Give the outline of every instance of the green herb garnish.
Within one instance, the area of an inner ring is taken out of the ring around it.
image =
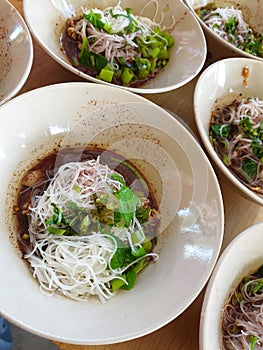
[[[254,350],[256,343],[258,339],[258,338],[257,336],[249,335],[250,349],[250,350]]]
[[[217,137],[218,136],[226,138],[229,137],[230,134],[232,129],[232,125],[231,124],[227,125],[221,124],[212,124],[210,128],[211,131],[213,136]]]
[[[253,179],[256,176],[257,172],[258,166],[257,162],[251,159],[244,161],[242,165],[242,175],[249,180]]]

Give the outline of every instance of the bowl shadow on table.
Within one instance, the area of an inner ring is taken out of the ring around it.
[[[49,340],[28,332],[12,324],[11,327],[14,343],[12,349],[13,350],[58,350],[58,348],[53,342]]]

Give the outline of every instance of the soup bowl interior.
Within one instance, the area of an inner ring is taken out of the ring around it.
[[[6,0],[1,0],[0,3],[0,58],[0,105],[15,96],[23,86],[27,79],[31,69],[33,60],[33,47],[31,37],[28,29],[22,17],[14,7]]]
[[[210,142],[209,129],[211,118],[211,114],[215,104],[220,105],[231,103],[236,98],[240,98],[241,94],[243,98],[252,97],[258,97],[261,101],[263,98],[263,63],[259,61],[245,58],[228,58],[217,62],[208,67],[201,75],[198,80],[195,88],[194,97],[194,105],[195,119],[198,130],[203,143],[209,153],[209,155],[214,163],[244,197],[261,205],[263,204],[263,200],[262,196],[252,191],[244,185],[232,174],[219,157]],[[249,73],[247,84],[244,80],[242,73],[244,67],[248,67]]]
[[[159,328],[172,320],[185,310],[201,291],[211,272],[220,250],[223,233],[223,208],[220,190],[211,166],[195,138],[171,115],[157,106],[134,94],[112,87],[82,83],[66,83],[39,89],[20,96],[5,105],[0,114],[3,122],[1,129],[1,176],[3,180],[0,190],[1,201],[0,212],[1,220],[0,239],[3,252],[0,256],[0,265],[2,280],[0,312],[8,319],[23,328],[47,338],[78,344],[97,344],[114,343],[142,336]],[[13,209],[22,175],[35,161],[55,148],[79,147],[80,153],[83,146],[96,145],[115,152],[132,161],[144,175],[155,194],[161,214],[161,226],[156,251],[159,255],[158,261],[150,266],[139,276],[136,286],[130,291],[120,291],[109,301],[102,303],[91,298],[88,302],[77,302],[59,295],[47,296],[40,292],[38,284],[33,278],[25,261],[19,257],[16,241],[16,225],[13,218]],[[36,113],[39,115],[38,123],[34,122]],[[18,117],[14,110],[20,110]],[[9,122],[14,117],[16,122]],[[156,307],[157,303],[163,307]]]
[[[213,3],[218,7],[224,8],[233,6],[233,8],[241,10],[243,15],[244,20],[248,23],[251,28],[258,33],[263,33],[263,5],[262,1],[254,0],[249,1],[241,0],[214,0]],[[201,7],[211,4],[211,0],[184,0],[187,5],[191,9],[198,20],[201,23],[202,27],[209,38],[215,40],[227,48],[232,52],[232,55],[239,56],[244,56],[249,58],[253,58],[258,60],[263,61],[262,57],[257,57],[242,50],[229,43],[221,38],[201,20],[195,11]]]
[[[161,21],[161,13],[164,13],[163,25],[170,27],[174,17],[175,24],[171,32],[175,40],[175,45],[170,49],[169,54],[170,59],[164,70],[157,74],[155,78],[138,88],[121,86],[120,87],[134,92],[143,93],[155,93],[167,91],[177,88],[185,84],[195,77],[201,69],[205,61],[206,55],[206,44],[202,29],[198,22],[192,13],[182,2],[178,0],[171,2],[164,0],[157,0],[157,5],[153,2],[143,10],[143,15],[152,19],[157,9],[157,21]],[[90,81],[110,85],[111,84],[90,76],[73,67],[66,57],[61,47],[61,34],[65,25],[66,19],[80,14],[81,6],[88,8],[95,8],[104,9],[110,6],[114,6],[118,3],[112,0],[108,1],[101,1],[91,0],[87,1],[81,0],[54,1],[45,0],[38,4],[33,0],[26,0],[23,3],[25,17],[33,35],[50,56],[67,69],[79,76]],[[121,4],[122,8],[132,8],[132,13],[138,14],[149,0],[133,1],[132,4],[127,0],[123,0]]]
[[[200,322],[199,343],[201,350],[216,350],[222,348],[222,313],[225,305],[229,298],[230,293],[234,291],[243,278],[256,271],[262,265],[263,261],[262,252],[261,248],[263,241],[262,231],[263,223],[261,222],[250,227],[238,235],[226,248],[221,255],[212,274],[207,287],[202,307]]]

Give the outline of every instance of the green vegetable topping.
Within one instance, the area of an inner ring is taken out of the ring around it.
[[[242,167],[242,174],[249,180],[250,180],[257,174],[257,170],[258,166],[257,162],[251,159],[244,161]]]
[[[125,276],[127,283],[128,284],[123,284],[121,287],[122,289],[129,290],[133,288],[136,282],[136,272],[134,268],[131,268],[125,275]]]
[[[127,8],[123,11],[118,4],[117,6],[103,10],[91,9],[84,12],[81,18],[77,18],[69,21],[66,31],[67,36],[76,42],[78,57],[72,55],[66,45],[64,45],[64,50],[73,63],[75,67],[92,75],[103,81],[128,86],[134,83],[141,85],[145,79],[153,78],[167,63],[169,59],[169,50],[175,43],[173,36],[167,31],[163,31],[160,27],[153,24],[153,29],[140,20],[140,17],[133,16],[131,8]],[[106,65],[111,65],[111,71],[105,70]],[[140,59],[146,59],[147,63],[140,62]]]
[[[231,164],[231,160],[228,155],[223,155],[222,159],[223,163],[227,166],[230,166]]]
[[[232,125],[214,124],[213,126],[212,124],[210,129],[212,133],[214,136],[218,136],[225,137],[225,138],[229,137],[230,133],[232,129]]]
[[[115,253],[110,262],[110,265],[112,269],[116,269],[120,268],[125,267],[129,264],[133,262],[136,258],[133,254],[132,256],[131,250],[130,248],[125,246],[126,247],[117,248],[117,249]]]
[[[95,26],[96,28],[105,30],[107,33],[112,34],[113,34],[113,31],[110,26],[108,26],[102,19],[102,15],[99,13],[95,13],[91,8],[90,13],[86,14],[84,12],[83,17],[84,18]]]
[[[260,279],[256,285],[254,285],[253,289],[253,293],[257,293],[263,286],[263,279],[261,279],[261,281]]]
[[[111,82],[114,74],[113,70],[109,70],[108,68],[103,68],[100,72],[99,77],[98,75],[99,79],[103,80],[107,82]]]
[[[254,350],[256,343],[258,339],[258,338],[257,336],[249,335],[250,346],[250,350]]]
[[[131,221],[133,218],[135,212],[136,214],[136,210],[140,205],[140,200],[138,196],[136,196],[130,188],[126,186],[123,186],[122,189],[115,193],[115,195],[119,201],[119,207],[117,211],[115,211],[115,221],[118,225],[122,226],[129,227]]]
[[[134,76],[134,74],[130,68],[125,68],[122,72],[121,77],[121,81],[122,79],[123,84],[128,85],[130,83]]]
[[[236,30],[238,22],[237,22],[233,16],[231,16],[227,22],[226,21],[225,27],[228,34],[234,33]]]

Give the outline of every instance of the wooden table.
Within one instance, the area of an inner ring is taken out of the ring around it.
[[[148,335],[135,340],[117,344],[98,346],[79,346],[56,342],[57,346],[62,350],[145,350],[149,349],[156,350],[193,350],[198,349],[199,318],[205,288],[187,310],[173,321],[160,329]],[[263,220],[263,208],[256,204],[251,203],[239,194],[222,174],[217,173],[222,190],[225,210],[225,234],[222,249],[239,233],[253,224]],[[76,81],[83,81],[83,79],[66,70],[47,55],[34,39],[34,60],[32,70],[28,79],[21,91],[20,94],[36,88],[56,83]],[[148,99],[163,107],[175,113],[184,120],[197,136],[197,131],[195,126],[192,102],[193,93],[197,78],[185,86],[175,91],[153,95],[143,95]],[[233,55],[232,54],[208,37],[208,52],[213,55],[208,57],[207,65],[213,60],[215,60],[226,57]],[[9,0],[19,11],[23,16],[22,5],[22,0]]]

